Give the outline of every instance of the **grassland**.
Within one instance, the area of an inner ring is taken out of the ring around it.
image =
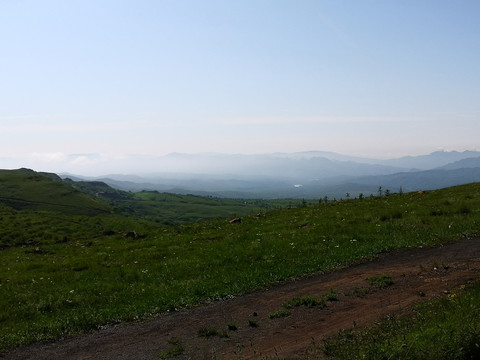
[[[20,169],[18,170],[0,170],[0,203],[19,210],[28,209],[34,210],[60,212],[65,214],[80,215],[96,215],[103,214],[109,211],[109,207],[104,203],[92,198],[68,185],[62,183],[60,178],[54,174],[40,173],[27,169]]]
[[[396,360],[402,359],[443,360],[478,359],[480,355],[480,282],[468,287],[463,286],[447,296],[427,302],[416,307],[413,316],[404,317],[389,316],[377,324],[356,331],[352,329],[340,332],[338,336],[325,342],[321,347],[323,352],[328,358],[340,359],[373,359],[389,359]]]
[[[15,208],[8,200],[0,205],[0,259],[2,266],[0,277],[0,350],[42,340],[56,339],[65,335],[90,331],[109,324],[148,318],[159,313],[192,306],[240,294],[290,278],[336,269],[373,258],[380,253],[400,248],[426,246],[453,240],[479,232],[480,183],[423,193],[412,193],[333,202],[287,209],[279,209],[243,216],[241,223],[232,224],[226,219],[166,226],[147,219],[140,219],[115,212],[64,213],[56,207],[38,208]],[[100,203],[98,209],[104,211],[106,205]]]
[[[132,194],[132,198],[128,200],[112,202],[112,206],[116,207],[122,213],[145,219],[159,223],[168,225],[217,219],[222,218],[230,218],[263,212],[274,209],[283,208],[292,204],[297,205],[301,204],[301,200],[297,199],[266,200],[254,199],[232,199],[163,193],[152,191],[144,191]]]
[[[101,200],[110,206],[113,212],[131,217],[139,218],[162,224],[169,225],[191,222],[210,220],[222,218],[242,216],[288,206],[297,206],[303,203],[301,199],[278,199],[272,200],[250,199],[234,199],[165,193],[160,193],[156,191],[143,191],[135,193],[114,189],[102,182],[88,181],[75,182],[65,178],[65,183],[84,193]]]

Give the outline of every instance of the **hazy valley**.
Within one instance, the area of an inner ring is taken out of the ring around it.
[[[233,198],[303,198],[314,199],[326,196],[330,198],[344,198],[348,192],[351,197],[356,197],[361,193],[365,196],[376,194],[380,186],[389,192],[428,190],[480,181],[480,151],[450,152],[440,151],[425,155],[386,160],[359,158],[328,152],[312,151],[300,153],[282,153],[259,155],[193,154],[172,154],[161,157],[135,157],[139,171],[133,174],[126,168],[122,173],[93,177],[87,177],[71,174],[60,174],[64,178],[98,180],[106,183],[115,188],[127,191],[153,190],[183,194],[210,195]]]

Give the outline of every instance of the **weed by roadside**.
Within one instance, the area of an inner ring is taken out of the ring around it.
[[[300,297],[295,297],[283,304],[283,308],[289,309],[293,307],[305,306],[311,308],[315,307],[319,308],[323,308],[326,307],[325,300],[317,297],[315,296],[302,296]]]
[[[227,325],[227,329],[230,331],[234,331],[238,330],[238,328],[236,324],[234,323],[230,323],[228,324]]]
[[[272,319],[280,318],[285,317],[286,317],[290,316],[291,312],[287,309],[285,309],[283,308],[269,314],[269,318]]]
[[[291,315],[290,309],[294,307],[298,307],[303,306],[310,308],[317,308],[322,309],[326,307],[326,304],[324,298],[319,298],[315,296],[302,296],[300,297],[295,297],[289,300],[282,305],[282,308],[276,311],[269,314],[269,318],[272,319],[287,317]]]
[[[184,351],[184,349],[180,342],[180,340],[176,339],[171,339],[167,342],[173,346],[171,349],[164,351],[156,356],[160,359],[165,360],[181,355]]]
[[[382,289],[390,286],[394,284],[394,282],[391,276],[383,274],[384,275],[381,275],[373,276],[367,279],[368,283],[373,287],[375,288]]]
[[[323,298],[327,301],[338,301],[338,296],[337,291],[333,288],[331,288],[328,292],[323,295]]]
[[[248,323],[249,326],[253,328],[258,328],[259,326],[258,322],[254,320],[249,320]]]
[[[349,290],[344,292],[344,295],[347,296],[364,297],[370,293],[371,292],[370,288],[363,288],[355,286],[353,289]]]
[[[229,337],[226,331],[224,330],[220,331],[214,328],[200,328],[197,333],[199,337],[204,337],[209,338],[215,336],[217,336],[223,338],[227,338]]]

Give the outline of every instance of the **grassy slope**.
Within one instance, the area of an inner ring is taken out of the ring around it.
[[[61,183],[61,179],[55,180],[56,175],[44,173],[37,173],[31,170],[25,169],[17,170],[0,170],[0,201],[15,209],[19,210],[28,209],[50,211],[54,211],[76,215],[97,215],[111,211],[107,205],[92,198],[71,187]]]
[[[327,341],[320,346],[322,353],[326,354],[328,358],[342,360],[369,359],[373,360],[390,359],[394,360],[407,359],[430,360],[480,359],[480,282],[468,287],[462,286],[454,292],[445,297],[433,300],[417,306],[413,317],[398,317],[389,316],[382,321],[369,327],[355,331],[349,330],[340,332],[336,338]]]
[[[150,220],[158,223],[171,225],[180,223],[209,220],[230,217],[242,216],[280,207],[284,207],[290,204],[300,204],[301,200],[284,199],[276,200],[244,199],[232,199],[163,193],[155,191],[143,191],[136,193],[127,192],[115,189],[102,182],[94,181],[83,181],[75,182],[65,178],[65,183],[83,192],[106,202],[118,213]]]
[[[8,226],[13,219],[30,220],[29,230],[37,232],[34,244],[23,243],[24,247],[10,247],[0,251],[0,259],[3,270],[0,276],[0,349],[40,340],[57,338],[66,334],[88,331],[104,324],[148,317],[164,311],[238,294],[292,277],[339,268],[374,257],[379,253],[402,247],[424,246],[447,241],[479,231],[480,183],[435,191],[422,195],[414,193],[378,198],[345,201],[306,207],[270,211],[259,217],[255,215],[245,216],[241,224],[230,224],[226,219],[167,227],[112,214],[69,218],[58,212],[48,211],[17,210],[4,206],[0,207],[1,226]],[[53,234],[63,226],[66,238],[42,238],[42,227],[48,227]],[[132,239],[121,234],[133,229],[145,237]],[[19,227],[12,227],[9,234],[12,239],[22,231]]]
[[[301,203],[301,200],[281,200],[237,199],[232,199],[163,193],[144,191],[134,194],[134,200],[123,205],[129,208],[132,213],[138,216],[166,224],[171,224],[200,221],[222,218],[242,216],[266,211],[272,209],[286,206],[290,203]]]

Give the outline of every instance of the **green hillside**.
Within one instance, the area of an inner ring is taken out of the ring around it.
[[[252,199],[236,199],[220,198],[209,196],[184,195],[167,193],[160,193],[156,191],[142,191],[134,193],[115,189],[103,182],[97,181],[73,181],[67,178],[63,182],[91,196],[104,201],[117,213],[149,220],[163,224],[174,224],[248,215],[282,207],[301,204],[301,200],[285,199],[272,200]]]
[[[230,218],[168,226],[146,219],[101,211],[106,205],[90,206],[99,202],[63,184],[22,170],[9,174],[2,173],[2,190],[13,188],[13,194],[25,202],[25,206],[11,206],[14,201],[0,202],[0,262],[2,266],[0,277],[0,350],[36,341],[59,338],[71,334],[91,331],[107,324],[148,318],[157,314],[243,293],[288,279],[321,271],[329,271],[374,258],[379,254],[401,248],[425,246],[451,241],[472,234],[478,234],[480,229],[480,183],[428,192],[424,194],[412,193],[333,202],[279,209],[243,216],[240,223],[229,223]],[[68,214],[57,209],[79,209],[82,203],[88,209],[98,209],[96,214]],[[42,188],[65,192],[64,203],[57,196],[39,195],[36,190]],[[152,197],[158,202],[163,194],[139,193],[139,197]],[[9,175],[16,179],[14,186],[9,183]]]
[[[161,193],[154,191],[142,191],[133,195],[133,201],[121,203],[116,203],[132,214],[145,218],[166,224],[184,223],[254,214],[268,210],[285,207],[293,203],[297,205],[301,203],[301,200],[292,200],[284,199],[278,200],[244,199],[233,199],[187,195]]]
[[[431,246],[480,233],[480,183],[460,186],[422,193],[406,193],[310,204],[300,201],[287,200],[283,203],[249,203],[233,200],[162,194],[154,192],[126,193],[113,190],[103,183],[67,184],[53,174],[44,174],[22,169],[11,171],[0,171],[0,261],[2,268],[0,275],[0,351],[23,344],[91,331],[107,324],[148,318],[173,309],[185,308],[261,288],[291,278],[337,269],[374,258],[381,253],[409,247]],[[169,225],[161,224],[166,218],[162,214],[169,209],[172,218],[188,209],[198,217],[187,215],[197,220],[211,216],[214,220]],[[230,210],[238,214],[243,205],[244,212],[239,223],[230,223]],[[220,218],[223,210],[229,217]],[[267,211],[268,206],[278,207]]]
[[[0,243],[0,247],[5,247],[32,244],[82,240],[88,238],[100,236],[104,233],[138,232],[146,226],[158,228],[159,224],[174,224],[246,215],[301,202],[300,200],[279,200],[273,201],[253,200],[223,199],[190,195],[180,195],[152,192],[131,193],[114,189],[102,182],[74,181],[67,179],[63,180],[55,174],[37,172],[27,169],[0,170]]]
[[[0,202],[9,206],[17,210],[27,209],[53,211],[77,215],[95,215],[111,211],[105,203],[96,200],[69,186],[62,183],[62,181],[57,175],[48,173],[38,173],[32,170],[26,169],[21,169],[17,170],[0,170]]]

